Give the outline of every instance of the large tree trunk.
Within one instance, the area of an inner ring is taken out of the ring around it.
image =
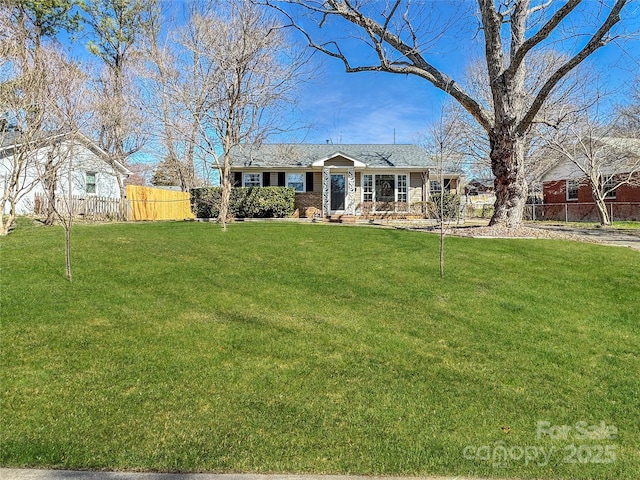
[[[223,166],[221,174],[221,181],[222,187],[220,208],[219,211],[218,222],[222,225],[223,231],[226,231],[227,220],[229,213],[229,207],[233,180],[231,171],[231,167],[229,155],[225,151],[224,156]]]
[[[490,136],[491,150],[490,154],[492,169],[495,179],[494,183],[496,199],[494,206],[494,213],[489,225],[497,225],[511,227],[516,227],[522,224],[524,208],[527,200],[528,188],[524,170],[524,139],[508,132],[493,131]]]

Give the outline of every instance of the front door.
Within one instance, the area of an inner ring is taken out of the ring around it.
[[[346,185],[346,181],[345,174],[331,174],[331,211],[344,211],[345,207]]]

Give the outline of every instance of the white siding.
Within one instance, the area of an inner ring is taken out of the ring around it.
[[[582,173],[578,167],[574,163],[567,161],[558,164],[553,167],[549,170],[542,176],[541,181],[544,182],[554,181],[568,179],[576,179],[584,177],[584,173]]]
[[[422,185],[422,174],[419,172],[411,172],[410,175],[409,185],[410,189],[409,198],[410,203],[417,203],[422,201],[422,192],[423,194]]]
[[[113,168],[93,152],[83,145],[66,141],[61,145],[59,160],[62,164],[59,170],[57,189],[57,195],[67,195],[71,187],[71,193],[76,196],[93,195],[112,198],[119,198],[120,194],[118,184],[117,174]],[[41,179],[44,173],[44,166],[51,147],[45,147],[36,152],[31,160],[23,178],[23,185],[32,185],[31,190],[20,199],[16,206],[17,214],[21,215],[33,213],[35,193],[45,194]],[[0,183],[5,186],[5,178],[11,170],[12,157],[0,158]],[[92,194],[86,194],[86,175],[89,171],[95,173],[96,185],[96,192]],[[5,213],[8,213],[8,203],[5,207]],[[71,177],[69,173],[69,167],[71,167]]]

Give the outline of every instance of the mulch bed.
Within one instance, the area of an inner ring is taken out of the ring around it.
[[[601,243],[595,238],[567,232],[549,230],[548,229],[522,226],[512,228],[501,226],[447,226],[444,234],[449,235],[479,238],[523,238],[546,239],[555,239],[586,242],[593,243]],[[440,231],[438,226],[415,228],[416,230],[427,231],[437,233]]]

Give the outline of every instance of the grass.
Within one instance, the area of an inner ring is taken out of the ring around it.
[[[226,234],[217,226],[200,222],[75,226],[73,240],[74,283],[65,282],[62,229],[22,225],[1,242],[1,330],[0,465],[57,468],[175,471],[395,474],[406,475],[448,474],[527,478],[634,479],[640,478],[640,329],[638,309],[640,254],[626,249],[548,240],[446,239],[446,277],[438,279],[438,236],[398,230],[311,224],[232,224]],[[594,439],[583,438],[575,423],[616,427],[616,439],[597,432]],[[566,438],[538,434],[539,421],[573,427]],[[542,458],[542,449],[553,452],[547,464]],[[507,448],[507,462],[495,456]]]

